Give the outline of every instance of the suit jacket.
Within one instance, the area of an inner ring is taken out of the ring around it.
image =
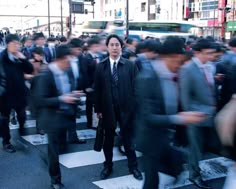
[[[88,83],[88,87],[93,88],[94,82],[95,73],[97,64],[94,59],[90,53],[87,53],[84,57],[84,65],[85,63],[87,67]]]
[[[14,62],[10,60],[8,54],[7,49],[6,49],[1,53],[0,63],[3,69],[2,74],[0,74],[0,83],[4,82],[5,84],[5,92],[0,96],[1,104],[1,108],[8,108],[25,107],[27,103],[27,89],[25,85],[25,81],[24,76],[25,73],[30,74],[33,72],[33,65],[26,59],[18,59],[18,62]]]
[[[233,75],[232,74],[234,69],[232,65],[234,65],[236,61],[236,54],[234,53],[230,54],[225,54],[221,63],[217,64],[216,69],[216,74],[224,74],[224,78],[222,82],[219,82],[216,84],[221,85],[221,88],[218,99],[219,99],[218,106],[218,110],[222,109],[224,105],[228,103],[231,98],[232,94],[232,87],[231,83]]]
[[[45,59],[47,63],[50,63],[54,61],[55,57],[53,57],[53,56],[49,48],[50,47],[44,47],[44,51]]]
[[[51,70],[47,69],[41,72],[40,74],[37,83],[35,91],[35,98],[37,99],[37,103],[36,105],[40,110],[38,116],[37,114],[39,127],[46,131],[47,132],[53,132],[57,130],[62,128],[64,129],[72,127],[74,127],[76,123],[74,117],[75,119],[76,108],[75,110],[75,105],[69,105],[69,109],[67,110],[62,110],[60,107],[62,103],[59,100],[59,96],[61,95],[57,88],[55,81],[54,76]]]
[[[109,58],[107,58],[97,65],[95,76],[95,104],[96,112],[103,114],[103,123],[105,127],[115,127],[116,125],[115,120],[115,116],[113,104],[112,91],[112,77],[110,63]],[[117,68],[118,78],[118,89],[119,103],[122,123],[121,128],[122,126],[126,127],[129,126],[130,120],[132,116],[134,105],[134,97],[133,99],[134,91],[134,86],[135,78],[137,74],[137,68],[133,63],[128,60],[121,57],[118,64]]]
[[[207,82],[203,72],[200,69],[194,61],[193,61],[188,64],[184,66],[183,67],[180,72],[180,90],[181,104],[184,112],[185,111],[197,111],[205,113],[205,114],[210,117],[205,121],[195,125],[198,126],[213,126],[213,116],[215,115],[216,109],[215,88],[210,86]]]
[[[78,58],[78,65],[79,73],[79,77],[77,81],[77,90],[84,90],[88,87],[89,83],[88,68],[87,62],[86,61],[84,55],[80,55]]]
[[[134,52],[128,48],[125,48],[122,53],[122,57],[128,59],[133,58],[137,57],[136,56],[135,52]]]

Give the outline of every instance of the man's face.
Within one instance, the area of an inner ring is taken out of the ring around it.
[[[105,42],[107,42],[105,40],[101,40],[100,45],[101,52],[102,51],[107,51],[107,47]]]
[[[62,70],[65,70],[69,68],[70,67],[70,63],[71,57],[69,54],[67,57],[66,55],[63,59],[63,62],[60,67]]]
[[[121,55],[122,48],[120,43],[118,39],[113,37],[113,38],[110,39],[108,45],[108,51],[111,57],[117,58],[118,57]]]
[[[71,48],[71,51],[74,56],[79,56],[82,52],[82,48],[78,47],[74,48]]]
[[[42,61],[43,59],[43,55],[38,54],[34,53],[33,52],[34,59],[38,61]]]
[[[41,46],[41,47],[45,45],[45,38],[43,37],[39,37],[41,38],[38,38],[35,42],[37,46]]]
[[[20,51],[21,45],[19,41],[15,40],[13,41],[11,41],[11,42],[7,44],[7,48],[8,52],[13,53],[11,54],[16,54]]]
[[[25,41],[25,47],[31,47],[32,45],[32,40],[29,39]]]
[[[178,71],[184,63],[184,55],[180,54],[171,54],[173,55],[169,55],[166,59],[168,61],[164,61],[166,62],[166,65],[171,72],[175,73],[179,72]]]
[[[90,46],[89,50],[93,53],[99,53],[101,50],[100,46],[101,48],[100,44],[94,44]]]
[[[214,59],[214,55],[215,51],[214,49],[203,49],[203,50],[197,53],[198,58],[199,58],[202,63],[207,63],[205,62],[212,61]]]
[[[210,61],[214,61],[212,62],[219,60],[220,58],[223,54],[223,52],[217,52],[213,53],[213,59]]]

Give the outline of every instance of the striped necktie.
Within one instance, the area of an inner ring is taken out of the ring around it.
[[[115,61],[113,64],[113,68],[112,77],[115,84],[117,85],[118,81],[118,77],[117,68],[117,64]]]

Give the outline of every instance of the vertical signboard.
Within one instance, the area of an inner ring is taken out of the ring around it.
[[[225,11],[220,10],[216,10],[218,11],[218,22],[220,25],[220,26],[224,25],[225,19]],[[218,7],[221,9],[225,8],[226,4],[225,0],[218,0]]]

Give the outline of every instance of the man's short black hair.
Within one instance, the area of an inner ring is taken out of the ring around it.
[[[19,39],[18,35],[14,34],[9,34],[7,35],[5,40],[6,44],[8,44],[13,41],[20,41],[20,37]]]
[[[70,48],[83,48],[84,43],[81,39],[77,38],[75,38],[71,39],[71,40],[68,44]]]
[[[42,47],[35,47],[34,49],[33,47],[32,54],[44,55],[44,52]]]
[[[217,53],[222,52],[224,52],[223,46],[221,44],[217,43],[213,43],[213,47]]]
[[[192,47],[193,50],[196,51],[201,51],[205,49],[214,49],[213,43],[207,39],[199,39]]]
[[[56,49],[57,60],[58,59],[62,59],[69,55],[71,55],[71,51],[68,45],[59,45]]]
[[[39,39],[40,38],[45,38],[44,34],[41,32],[39,33],[35,33],[33,36],[33,40],[35,41]]]
[[[100,44],[101,40],[101,38],[97,36],[94,36],[90,38],[87,42],[88,47],[92,47],[90,46],[95,45]]]
[[[126,40],[126,44],[128,44],[132,45],[132,43],[136,40],[133,38],[128,37]]]
[[[55,42],[56,40],[57,39],[53,37],[49,37],[47,40],[47,42]]]
[[[184,54],[185,52],[185,46],[183,41],[180,37],[176,36],[168,36],[163,43],[160,48],[160,54],[166,55],[171,54]]]
[[[107,47],[109,43],[112,38],[116,38],[119,42],[122,48],[124,44],[124,43],[121,38],[117,35],[116,34],[112,34],[108,36],[106,40],[106,45]]]
[[[159,53],[161,49],[161,43],[156,40],[152,39],[147,39],[149,40],[145,40],[144,43],[144,47],[147,51],[152,52]]]
[[[63,37],[60,37],[59,41],[60,39],[60,42],[67,42],[67,40],[65,36],[61,36]]]
[[[229,46],[232,47],[236,47],[236,38],[235,37],[233,38],[229,41]]]

